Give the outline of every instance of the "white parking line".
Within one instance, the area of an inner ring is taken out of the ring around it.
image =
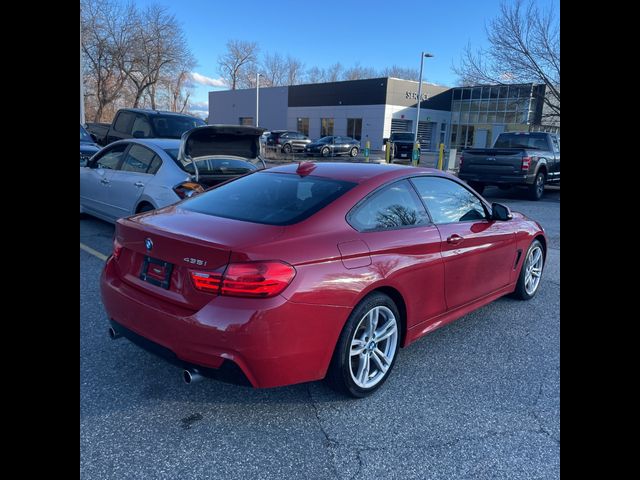
[[[103,261],[106,261],[108,257],[107,256],[80,242],[80,249],[81,249],[92,255],[93,255]]]

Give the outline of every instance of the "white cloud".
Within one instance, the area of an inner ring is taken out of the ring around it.
[[[217,79],[205,76],[200,74],[196,72],[191,72],[191,76],[194,82],[198,84],[210,86],[215,87],[226,87],[226,84],[222,78]]]

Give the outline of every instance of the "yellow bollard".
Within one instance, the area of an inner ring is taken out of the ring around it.
[[[367,139],[365,143],[365,150],[364,152],[365,162],[369,162],[370,148],[370,141],[367,137]]]
[[[444,143],[440,143],[439,148],[439,157],[438,164],[437,168],[440,170],[443,170],[444,147],[445,146]]]
[[[391,142],[387,140],[385,152],[385,155],[386,163],[390,163],[390,155],[392,150],[392,146]]]

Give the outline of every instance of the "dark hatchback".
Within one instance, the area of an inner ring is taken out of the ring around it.
[[[341,155],[348,155],[355,158],[358,154],[360,149],[360,142],[354,138],[343,136],[325,136],[305,147],[304,152],[307,156],[318,155],[325,157]]]
[[[80,124],[80,164],[86,163],[93,155],[99,151],[101,147],[95,143],[94,139]]]
[[[293,151],[303,151],[307,145],[311,143],[311,140],[305,135],[299,132],[282,130],[278,130],[276,131],[272,131],[266,140],[266,145],[269,147],[275,147],[280,149],[282,153],[290,153]]]

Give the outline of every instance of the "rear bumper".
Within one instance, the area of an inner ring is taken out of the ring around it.
[[[180,366],[198,368],[204,375],[238,383],[248,383],[254,387],[274,387],[322,379],[325,375],[340,332],[350,312],[348,307],[300,304],[290,302],[281,296],[268,299],[250,299],[216,296],[199,311],[190,311],[132,286],[120,278],[112,256],[106,263],[101,279],[101,293],[106,312],[115,329],[137,344]],[[234,381],[239,370],[247,380]]]
[[[479,173],[460,172],[458,175],[459,178],[468,182],[472,181],[482,183],[486,185],[503,185],[507,184],[514,185],[529,185],[534,183],[535,175],[502,175]]]

